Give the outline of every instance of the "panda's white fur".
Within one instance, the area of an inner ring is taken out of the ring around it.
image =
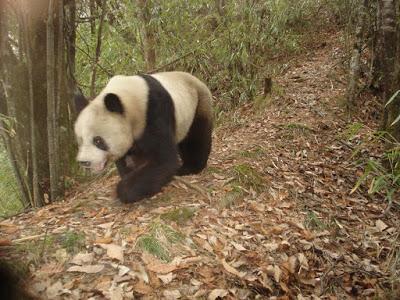
[[[157,73],[153,75],[169,93],[171,95],[175,109],[176,131],[176,141],[179,142],[187,135],[193,120],[198,103],[198,96],[196,83],[201,84],[196,78],[186,73],[176,72]]]
[[[146,115],[148,102],[149,88],[142,76],[127,76],[117,75],[112,78],[98,96],[87,105],[79,114],[74,127],[79,146],[77,161],[90,162],[90,168],[95,171],[101,171],[105,166],[108,160],[116,160],[125,155],[136,139],[142,135],[146,125]],[[196,113],[200,110],[205,114],[211,115],[211,95],[207,87],[195,77],[187,73],[181,72],[164,72],[151,75],[166,89],[171,96],[174,105],[176,128],[175,137],[177,143],[181,142],[188,133]],[[112,113],[105,108],[104,101],[104,96],[110,93],[118,95],[124,107],[124,115]],[[108,151],[102,151],[93,144],[93,138],[99,135],[104,139],[109,147]],[[209,103],[199,103],[200,98]]]

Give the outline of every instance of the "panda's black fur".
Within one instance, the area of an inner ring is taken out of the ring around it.
[[[159,82],[150,76],[146,75],[141,75],[145,80],[149,87],[147,118],[147,123],[145,129],[141,138],[134,143],[134,147],[122,158],[115,163],[122,178],[117,187],[117,192],[119,199],[123,202],[129,202],[158,193],[162,186],[168,183],[177,172],[179,165],[176,146],[174,142],[175,125],[174,108],[171,97],[167,91],[161,86]],[[145,167],[136,171],[132,170],[126,166],[127,156],[132,156],[132,160],[136,161],[135,165],[138,165],[137,161],[144,161]]]
[[[212,118],[211,111],[200,111],[198,106],[188,133],[178,144],[175,139],[176,133],[176,126],[174,102],[170,94],[157,79],[150,75],[140,75],[145,81],[148,87],[148,95],[145,127],[141,136],[135,140],[132,146],[123,157],[116,160],[116,165],[121,178],[117,188],[117,197],[124,203],[134,202],[146,197],[150,197],[159,192],[164,185],[171,181],[174,175],[185,175],[198,173],[205,168],[211,149]],[[108,93],[104,98],[104,102],[108,111],[118,114],[125,114],[124,107],[117,94]],[[80,102],[83,98],[78,95],[75,99],[77,107],[85,107]],[[182,164],[178,161],[180,156]]]
[[[0,295],[1,299],[14,300],[29,300],[38,299],[38,298],[29,293],[26,289],[23,276],[16,271],[13,263],[1,257],[2,252],[0,254]]]

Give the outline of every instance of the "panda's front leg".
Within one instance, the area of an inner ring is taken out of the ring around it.
[[[150,162],[141,168],[133,170],[123,176],[117,187],[117,195],[121,202],[126,203],[130,203],[138,201],[144,198],[150,197],[160,192],[163,186],[170,182],[175,174],[176,174],[179,167],[177,156],[176,156],[154,161],[150,160],[148,161]]]
[[[145,157],[133,154],[126,154],[125,156],[119,159],[115,162],[118,172],[121,178],[132,172],[138,172],[140,169],[145,167],[148,163],[148,162]]]
[[[127,161],[128,156],[126,154],[125,156],[119,159],[115,162],[118,172],[121,177],[121,178],[126,175],[133,171],[133,169],[128,166]]]

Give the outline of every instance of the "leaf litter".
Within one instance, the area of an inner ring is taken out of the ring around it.
[[[30,281],[33,292],[43,299],[131,299],[135,298],[162,299],[349,299],[400,298],[400,245],[398,212],[394,209],[383,216],[386,204],[378,199],[371,199],[367,192],[359,191],[350,194],[360,170],[353,164],[352,149],[361,133],[354,138],[341,141],[349,125],[346,115],[337,100],[345,94],[346,75],[341,64],[346,53],[337,44],[341,33],[329,33],[325,38],[327,46],[310,49],[309,54],[292,61],[284,72],[273,80],[283,93],[272,95],[272,104],[259,111],[250,102],[236,109],[240,119],[227,120],[215,130],[213,148],[208,168],[201,174],[174,181],[155,197],[129,206],[117,203],[113,196],[118,177],[113,175],[79,189],[70,199],[0,222],[2,247],[13,247],[29,265],[32,274]],[[59,236],[68,236],[67,243]]]

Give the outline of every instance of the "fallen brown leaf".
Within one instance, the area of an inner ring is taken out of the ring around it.
[[[240,272],[226,262],[225,259],[222,259],[221,262],[223,266],[226,271],[241,278],[242,278],[247,274],[244,272]]]
[[[388,229],[388,225],[383,222],[382,220],[378,219],[375,223],[375,225],[376,229],[380,232],[384,231],[387,227]]]
[[[119,260],[121,262],[125,261],[124,260],[123,248],[120,246],[113,244],[99,244],[100,247],[107,250],[107,254],[110,258]]]
[[[56,296],[59,296],[64,287],[63,288],[63,283],[62,285],[61,281],[57,281],[46,289],[46,294],[49,300],[50,299],[54,299],[58,297]]]
[[[222,298],[228,295],[228,291],[224,289],[215,289],[213,290],[212,290],[210,294],[208,296],[208,300],[214,300],[218,298]]]
[[[169,273],[165,275],[158,275],[158,278],[162,280],[161,281],[165,284],[169,284],[175,277],[175,276],[172,272],[170,273]]]
[[[89,273],[96,273],[100,272],[104,269],[104,265],[87,265],[83,266],[73,266],[67,269],[67,272],[74,272]]]
[[[176,270],[179,268],[177,265],[171,264],[156,263],[147,265],[148,270],[158,274],[167,274]]]
[[[165,298],[165,299],[170,300],[175,300],[181,298],[181,292],[180,294],[179,290],[165,290],[163,293],[163,294]]]
[[[113,239],[110,237],[102,237],[104,238],[99,238],[94,241],[94,244],[109,244],[113,242]]]
[[[91,264],[93,262],[94,258],[94,253],[77,253],[79,254],[75,255],[71,261],[72,264],[81,265],[87,264]]]
[[[140,294],[145,295],[151,294],[153,290],[150,286],[146,284],[142,281],[138,281],[133,287],[134,291]]]
[[[13,243],[9,240],[5,239],[0,239],[0,246],[9,246]]]

